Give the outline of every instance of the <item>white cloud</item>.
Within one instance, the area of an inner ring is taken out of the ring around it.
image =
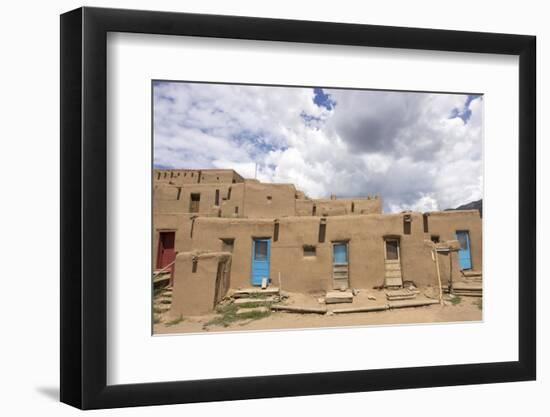
[[[258,163],[258,180],[274,182],[291,182],[313,197],[325,197],[332,193],[341,196],[381,195],[387,211],[414,210],[427,211],[453,207],[482,197],[482,98],[471,100],[465,95],[346,90],[323,90],[337,103],[332,110],[314,103],[314,89],[183,83],[156,83],[154,92],[155,139],[155,163],[158,167],[233,168],[246,177],[253,177]],[[450,118],[451,113],[461,115],[466,121],[459,117]]]

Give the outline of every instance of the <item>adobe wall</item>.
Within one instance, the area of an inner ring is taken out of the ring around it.
[[[226,197],[222,202],[221,211],[221,217],[228,218],[241,217],[243,212],[244,202],[245,183],[237,183],[237,184],[233,184],[229,187],[227,192]]]
[[[197,213],[191,213],[203,216],[212,216],[219,217],[221,208],[225,198],[227,199],[229,189],[232,185],[224,184],[191,184],[184,186],[177,186],[173,185],[159,184],[154,187],[154,195],[153,199],[154,209],[154,213],[190,213],[190,208],[191,194],[200,194],[199,209]],[[218,205],[216,205],[216,192],[219,192]]]
[[[432,235],[440,236],[440,240],[452,240],[456,239],[456,231],[461,230],[468,230],[470,237],[470,247],[473,270],[482,271],[483,262],[482,255],[483,250],[482,245],[482,221],[478,210],[459,210],[455,211],[450,211],[432,212],[428,214],[428,227],[429,231],[426,235],[428,239]]]
[[[295,214],[296,188],[291,184],[273,184],[250,182],[246,182],[244,192],[244,207],[243,216],[250,218],[260,218],[294,216]]]
[[[373,214],[382,214],[382,204],[380,198],[376,197],[374,198],[350,199],[297,199],[295,203],[296,207],[296,216],[327,216],[350,215]]]
[[[181,315],[185,316],[206,314],[212,311],[215,306],[216,284],[218,272],[218,266],[221,262],[226,264],[225,269],[230,270],[231,254],[225,252],[211,253],[201,253],[196,251],[192,252],[179,253],[176,257],[174,276],[172,300],[170,314],[175,317]],[[222,292],[219,296],[224,297],[228,286],[223,284],[219,286]],[[196,269],[193,268],[194,258],[196,261]]]
[[[313,214],[313,209],[314,201],[310,199],[297,199],[295,203],[296,211],[296,216],[312,216]]]
[[[422,213],[407,213],[412,218],[410,234],[404,234],[403,214],[398,214],[328,217],[325,243],[319,243],[319,217],[291,217],[279,219],[279,234],[277,242],[273,240],[274,221],[270,219],[240,219],[196,218],[192,247],[219,252],[222,244],[221,238],[234,238],[231,287],[250,287],[252,239],[260,237],[271,238],[270,276],[274,285],[278,285],[278,273],[281,273],[282,287],[288,291],[307,292],[318,292],[332,289],[332,242],[342,240],[349,241],[349,267],[350,287],[369,288],[384,283],[384,237],[399,237],[403,280],[413,280],[418,285],[437,285],[437,277],[429,246],[424,241],[430,237],[423,230]],[[472,240],[478,237],[474,229],[480,225],[480,219],[475,222],[475,215],[441,216],[439,223],[432,224],[432,229],[440,232],[441,239],[455,239],[450,231],[471,228]],[[445,283],[448,278],[449,257],[440,253],[442,279]],[[304,257],[303,245],[316,246],[316,257]],[[454,279],[458,279],[459,270],[456,255],[452,255]],[[472,253],[475,266],[477,257]]]
[[[176,185],[182,185],[203,183],[222,184],[228,184],[242,182],[244,181],[243,177],[233,170],[227,169],[216,170],[218,169],[205,169],[201,170],[185,169],[155,169],[153,172],[153,181],[156,183],[162,183]]]
[[[153,265],[153,269],[155,269],[157,262],[159,233],[162,231],[175,231],[175,252],[182,252],[189,251],[192,249],[191,244],[191,229],[193,221],[190,217],[177,214],[155,214],[153,219],[152,242]]]

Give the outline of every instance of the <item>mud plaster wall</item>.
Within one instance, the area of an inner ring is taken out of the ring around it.
[[[296,188],[290,184],[265,184],[261,183],[247,182],[244,189],[244,210],[242,216],[250,218],[269,218],[291,216],[295,215]]]
[[[159,170],[157,169],[153,171],[153,180],[155,184],[160,184],[185,185],[189,184],[206,183],[229,184],[237,182],[242,182],[245,180],[233,170],[213,170],[209,169],[205,170],[188,170],[184,169],[180,170]]]
[[[157,265],[159,233],[163,231],[175,231],[175,248],[176,252],[185,252],[191,250],[191,240],[190,235],[192,223],[191,217],[173,214],[154,215],[154,230],[152,231],[153,239],[152,247],[153,261],[153,268]]]
[[[200,197],[198,212],[192,214],[199,214],[202,216],[219,216],[223,199],[227,197],[230,185],[224,184],[196,184],[181,187],[170,185],[159,185],[154,188],[153,207],[155,214],[168,213],[190,213],[191,194],[198,194]],[[219,191],[219,205],[216,205],[216,191]]]
[[[382,214],[382,209],[381,200],[378,198],[373,198],[369,199],[339,199],[335,200],[319,199],[296,199],[296,216],[319,216],[349,215],[372,214]]]
[[[483,262],[482,255],[482,222],[478,210],[463,210],[455,211],[433,212],[428,214],[428,225],[429,231],[426,235],[428,239],[432,235],[438,235],[441,240],[452,240],[456,239],[456,231],[461,230],[468,230],[470,237],[470,247],[473,270],[482,271]]]
[[[172,302],[170,314],[175,317],[182,315],[196,315],[205,314],[213,310],[216,290],[216,281],[219,263],[231,263],[231,254],[222,252],[218,253],[213,253],[201,254],[190,252],[177,254],[176,258],[173,289]],[[196,272],[193,272],[193,257],[197,257]]]
[[[278,285],[278,274],[281,273],[283,289],[301,292],[317,292],[332,289],[332,241],[348,241],[350,287],[369,288],[384,283],[384,237],[396,237],[400,239],[400,250],[403,280],[413,280],[418,285],[437,285],[437,276],[429,245],[424,242],[428,234],[424,233],[422,213],[409,213],[412,219],[411,234],[403,234],[403,214],[351,216],[338,216],[326,219],[327,226],[325,243],[318,242],[320,218],[292,217],[279,219],[279,241],[273,241],[274,224],[273,220],[234,219],[230,221],[216,218],[196,218],[192,247],[205,250],[220,251],[222,238],[235,238],[231,275],[231,286],[235,288],[250,286],[252,247],[253,238],[271,238],[270,276],[274,285]],[[453,238],[451,231],[479,227],[481,222],[478,217],[476,226],[475,216],[448,216],[444,221],[431,225],[433,232],[443,237]],[[448,280],[448,258],[440,254],[442,280]],[[316,246],[316,257],[304,257],[303,245]],[[454,263],[453,269],[458,279],[458,264]],[[474,232],[472,238],[478,235]]]

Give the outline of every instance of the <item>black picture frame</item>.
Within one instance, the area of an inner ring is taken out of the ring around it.
[[[81,409],[89,409],[353,392],[532,380],[536,378],[536,66],[536,40],[533,36],[272,19],[148,11],[93,8],[84,7],[61,15],[61,248],[61,401]],[[506,362],[264,376],[107,386],[107,276],[107,177],[106,42],[108,32],[120,32],[328,44],[514,55],[519,56],[519,293],[519,361]]]

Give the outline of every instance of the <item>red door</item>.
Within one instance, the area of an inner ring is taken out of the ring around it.
[[[161,269],[167,266],[172,263],[175,259],[175,234],[174,230],[169,232],[159,232],[159,241],[157,259],[157,269]]]

